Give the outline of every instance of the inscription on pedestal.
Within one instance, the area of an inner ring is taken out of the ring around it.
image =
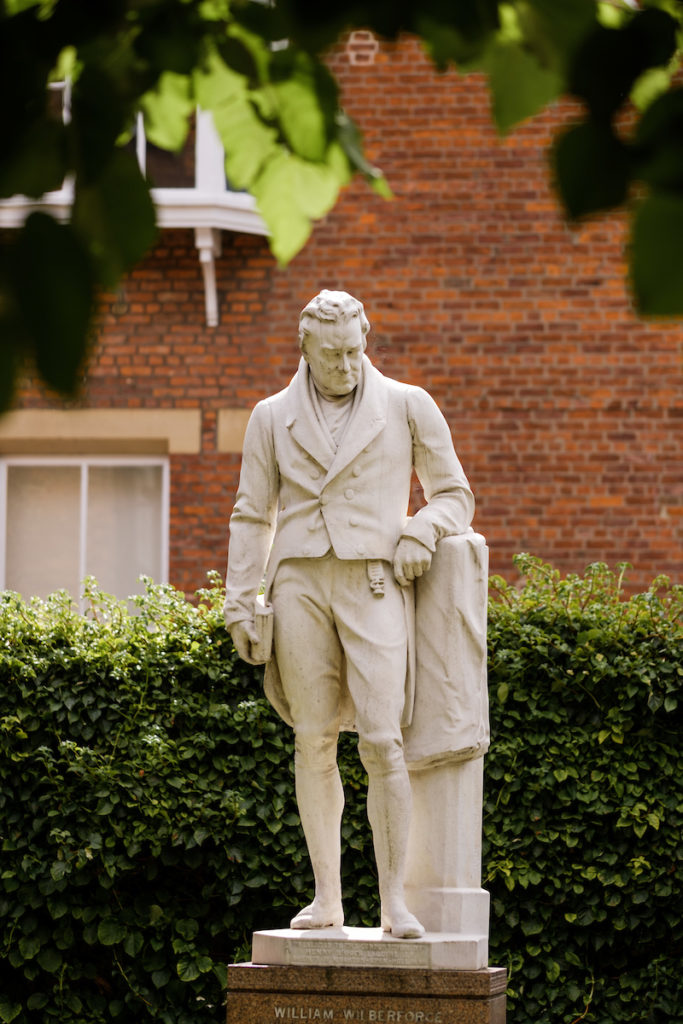
[[[418,1010],[400,1010],[383,1007],[350,1008],[346,1007],[342,1009],[322,1008],[300,1002],[292,1003],[274,1004],[274,1021],[290,1020],[303,1021],[360,1022],[367,1024],[442,1024],[442,1014],[438,1011],[433,1012]]]
[[[337,960],[348,966],[357,965],[363,967],[397,967],[428,968],[430,952],[427,946],[421,946],[416,943],[404,947],[397,942],[385,943],[380,942],[355,945],[351,942],[326,939],[324,949],[327,962],[333,963]],[[320,963],[321,947],[312,941],[307,942],[295,939],[285,941],[285,962],[303,966],[312,966]]]

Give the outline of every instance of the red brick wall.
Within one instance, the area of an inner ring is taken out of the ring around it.
[[[589,561],[633,562],[632,581],[639,586],[663,571],[683,581],[683,333],[680,322],[645,322],[634,317],[625,284],[625,223],[620,214],[571,228],[563,223],[548,183],[546,147],[557,124],[569,115],[569,107],[548,111],[500,141],[491,125],[486,90],[478,78],[433,74],[414,41],[376,48],[371,37],[358,35],[330,58],[343,85],[346,109],[363,125],[369,154],[385,171],[397,198],[388,204],[354,183],[287,271],[277,270],[263,239],[226,233],[218,265],[220,326],[205,327],[201,273],[190,231],[164,231],[159,245],[103,310],[99,343],[89,371],[82,405],[201,407],[204,427],[202,456],[173,456],[171,580],[189,591],[203,584],[207,569],[224,567],[228,518],[237,481],[239,457],[215,454],[216,409],[248,406],[287,383],[297,365],[296,326],[299,309],[322,287],[343,288],[363,299],[372,325],[368,353],[383,372],[427,387],[444,411],[479,504],[475,525],[489,540],[493,571],[512,575],[511,554],[530,550],[566,570],[582,570]],[[27,385],[21,403],[43,405],[45,400]]]

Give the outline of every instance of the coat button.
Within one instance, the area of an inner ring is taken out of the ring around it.
[[[359,544],[356,549],[357,554],[361,556],[364,556],[366,552],[366,548],[363,544]]]
[[[352,469],[352,475],[356,478],[360,476],[361,472],[361,468],[358,466],[354,466]]]
[[[345,498],[348,500],[352,500],[355,496],[355,491],[351,488],[347,488],[344,493]]]
[[[309,545],[305,545],[302,549],[302,554],[305,556],[309,556],[311,553],[311,546]]]
[[[359,522],[358,517],[354,516],[351,516],[349,520],[349,524],[352,528],[357,526]]]
[[[329,496],[326,494],[322,494],[320,497],[319,502],[321,506],[324,506],[328,504],[329,500]]]
[[[316,469],[312,469],[309,474],[309,475],[311,479],[315,480],[320,478],[320,472]]]

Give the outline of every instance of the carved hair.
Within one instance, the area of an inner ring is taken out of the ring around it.
[[[366,336],[370,329],[370,325],[364,312],[363,304],[345,291],[335,291],[324,289],[309,302],[300,315],[299,332],[299,345],[303,348],[306,337],[315,330],[314,322],[323,322],[334,323],[342,325],[358,317],[363,336]]]

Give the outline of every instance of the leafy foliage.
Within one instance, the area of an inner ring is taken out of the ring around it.
[[[27,603],[9,592],[0,599],[0,806],[2,865],[0,881],[1,1021],[22,1024],[114,1024],[132,1019],[197,1024],[220,1018],[227,961],[248,958],[249,935],[255,928],[283,926],[312,891],[293,792],[291,735],[260,695],[259,672],[237,660],[221,620],[222,589],[216,579],[192,604],[171,587],[148,584],[134,615],[88,582],[88,615],[76,615],[66,594]],[[484,852],[485,884],[492,896],[491,962],[510,967],[510,1019],[519,1024],[658,1022],[681,1020],[680,959],[683,952],[681,834],[681,679],[683,675],[683,591],[659,579],[646,594],[624,600],[618,579],[602,565],[565,580],[538,561],[522,555],[518,565],[528,578],[520,590],[496,578],[490,612],[490,668],[493,744],[487,763]],[[348,923],[377,924],[376,880],[365,813],[365,781],[351,737],[340,748],[347,803],[344,821],[344,889]]]
[[[683,1004],[680,967],[683,950],[683,800],[679,781],[683,765],[680,741],[683,705],[683,588],[657,579],[648,592],[625,601],[620,591],[621,578],[597,563],[584,576],[561,579],[556,571],[529,556],[518,556],[518,566],[527,578],[521,591],[495,579],[489,626],[493,742],[486,773],[484,884],[492,893],[492,963],[508,965],[510,1016],[515,1022],[665,1022],[680,1021]]]
[[[368,27],[387,39],[411,32],[421,38],[436,67],[483,71],[489,78],[494,120],[503,132],[566,92],[585,103],[586,123],[570,128],[556,143],[554,157],[558,187],[570,217],[587,215],[628,202],[632,183],[644,181],[649,191],[638,209],[632,246],[634,295],[642,313],[683,313],[683,256],[679,227],[683,197],[683,147],[681,143],[681,89],[669,87],[677,65],[683,8],[672,0],[646,0],[637,12],[627,0],[390,0],[325,0],[280,0],[274,5],[247,0],[4,0],[0,4],[0,90],[8,100],[0,113],[0,131],[5,147],[0,168],[0,199],[20,192],[37,199],[69,178],[75,186],[72,218],[59,235],[36,222],[27,224],[0,263],[0,366],[3,370],[2,409],[9,404],[19,354],[32,350],[46,381],[68,396],[75,389],[85,353],[96,287],[110,286],[147,251],[155,237],[154,212],[146,184],[132,156],[119,148],[129,140],[136,109],[143,112],[149,139],[172,152],[183,145],[196,104],[212,112],[226,152],[226,172],[233,186],[253,194],[270,231],[272,251],[283,265],[306,243],[313,221],[327,213],[353,174],[360,173],[381,195],[390,196],[388,185],[363,154],[359,131],[340,107],[337,84],[324,62],[325,49],[345,30]],[[71,120],[65,124],[49,109],[48,82],[67,74],[73,84]],[[630,93],[648,110],[631,140],[621,139],[618,118]],[[57,283],[33,278],[25,263],[30,253],[39,267],[61,267]],[[26,301],[26,292],[35,287],[46,297],[42,314]],[[42,236],[51,244],[41,256]]]
[[[244,958],[253,928],[285,924],[311,892],[311,875],[303,849],[291,777],[292,741],[261,696],[252,668],[237,662],[221,619],[220,590],[201,592],[196,608],[170,587],[148,587],[135,617],[89,584],[90,614],[77,616],[64,593],[28,605],[9,592],[1,601],[0,689],[2,693],[0,787],[2,832],[0,1021],[92,1023],[151,1019],[181,1024],[218,1020],[224,995],[225,965],[240,951]],[[362,773],[349,749],[347,780],[349,811],[345,828],[363,861],[369,858],[367,837],[358,820],[365,812],[353,795],[362,791]],[[371,908],[374,883],[371,867],[355,873],[360,907]]]

